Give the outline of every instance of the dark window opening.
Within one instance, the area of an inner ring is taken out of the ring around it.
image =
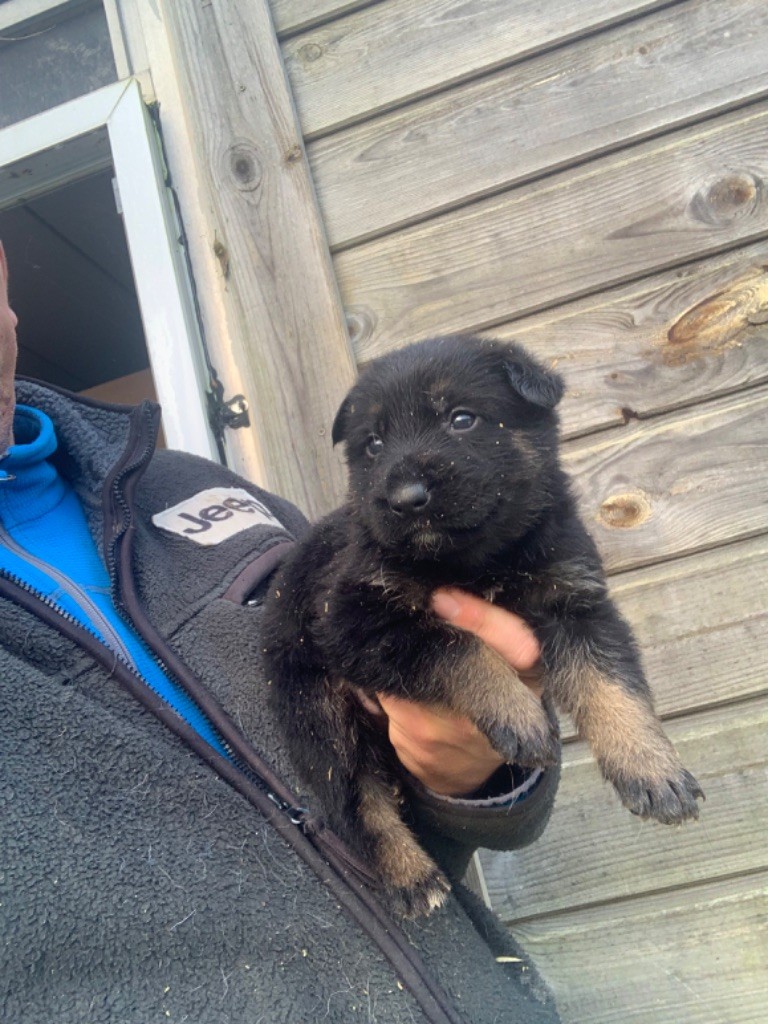
[[[0,212],[0,233],[9,259],[11,303],[19,319],[18,333],[19,347],[18,372],[73,391],[85,391],[105,400],[130,403],[155,394],[123,225],[116,204],[111,170],[107,170]]]
[[[4,30],[0,36],[0,128],[12,124],[116,81],[117,76],[105,12],[101,3],[88,2],[75,5]]]

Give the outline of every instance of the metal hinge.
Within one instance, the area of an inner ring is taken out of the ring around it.
[[[216,437],[222,437],[225,428],[238,429],[250,426],[249,410],[247,401],[241,393],[228,400],[224,400],[224,388],[212,365],[209,369],[209,378],[210,390],[206,392],[209,422]]]

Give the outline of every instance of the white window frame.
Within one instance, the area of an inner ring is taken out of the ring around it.
[[[163,414],[163,425],[168,446],[218,460],[218,451],[206,415],[207,370],[175,213],[167,190],[160,149],[149,113],[143,102],[138,81],[131,79],[110,85],[0,130],[0,210],[101,168],[113,166],[152,373]],[[2,170],[19,161],[29,162],[23,177],[11,180]]]

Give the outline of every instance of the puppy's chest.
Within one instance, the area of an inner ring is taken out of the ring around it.
[[[530,573],[493,574],[472,578],[451,572],[450,567],[428,567],[420,572],[404,570],[382,563],[349,575],[341,575],[335,583],[341,593],[358,585],[378,597],[382,605],[393,611],[419,614],[430,612],[432,594],[440,587],[458,587],[509,610],[531,609],[536,610],[547,603],[552,589],[548,580]]]

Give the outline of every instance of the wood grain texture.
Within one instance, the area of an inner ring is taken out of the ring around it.
[[[768,537],[762,536],[714,550],[614,575],[610,582],[611,595],[635,632],[658,713],[663,717],[730,703],[768,692],[768,545]],[[566,715],[560,723],[564,740],[574,739],[575,731]]]
[[[564,463],[573,480],[583,520],[594,537],[609,572],[658,562],[768,531],[768,502],[766,498],[766,475],[768,471],[768,388],[758,388],[676,413],[629,425],[566,444]]]
[[[645,417],[688,405],[768,380],[768,242],[761,243],[664,273],[492,329],[490,335],[517,340],[563,375],[568,389],[560,409],[564,438],[623,423],[629,415]]]
[[[768,232],[768,152],[763,142],[768,125],[768,105],[761,104],[591,162],[586,168],[562,172],[540,182],[525,185],[504,196],[485,200],[335,256],[335,264],[345,304],[353,317],[353,340],[359,362],[430,333],[483,328],[589,293],[754,240]]]
[[[766,535],[743,542],[619,574],[611,578],[611,594],[635,633],[658,713],[663,717],[726,704],[768,692],[768,545]],[[567,715],[561,716],[561,733],[565,741],[575,738],[574,726]]]
[[[534,0],[401,0],[389,0],[287,40],[283,45],[283,53],[296,100],[305,137],[323,133],[459,81],[493,69],[617,21],[662,6],[661,0],[588,0],[575,5],[571,0],[550,0],[546,5]]]
[[[658,712],[663,716],[678,715],[687,710],[721,704],[768,692],[768,537],[764,536],[615,576],[611,580],[611,592],[620,609],[635,631]]]
[[[330,430],[338,403],[354,378],[354,367],[325,239],[316,209],[312,185],[266,2],[235,4],[214,0],[204,5],[164,3],[164,14],[173,36],[183,96],[205,187],[200,202],[208,207],[215,229],[209,244],[219,260],[226,285],[221,289],[232,345],[238,349],[254,433],[261,446],[268,475],[265,485],[292,500],[312,516],[334,507],[345,490],[344,473],[330,446]]]
[[[515,934],[552,986],[564,1024],[764,1024],[768,992],[768,873],[710,883],[692,888],[533,921],[514,927]]]
[[[270,0],[270,7],[275,26],[279,34],[297,31],[329,19],[340,16],[370,5],[381,0]]]
[[[481,861],[492,905],[505,921],[564,911],[651,892],[768,867],[768,845],[754,840],[768,828],[768,699],[762,698],[732,707],[692,715],[667,724],[667,731],[687,767],[695,774],[706,794],[699,821],[675,828],[637,819],[622,807],[611,787],[602,780],[586,743],[568,744],[564,751],[563,776],[550,824],[534,846],[511,852],[481,851]]]
[[[530,60],[525,63],[313,143],[308,154],[331,246],[345,246],[564,166],[760,95],[768,91],[768,6],[761,0],[693,0]]]

